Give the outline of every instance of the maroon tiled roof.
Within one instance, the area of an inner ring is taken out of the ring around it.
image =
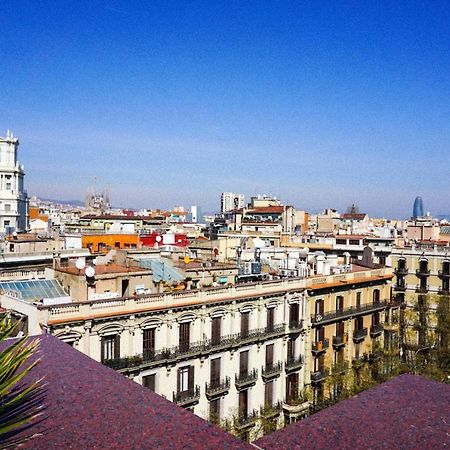
[[[81,353],[51,335],[40,336],[40,353],[41,361],[25,378],[26,382],[45,376],[45,387],[41,401],[44,406],[43,416],[21,431],[8,439],[26,439],[19,448],[30,449],[165,449],[200,449],[204,448],[227,449],[244,449],[252,447],[215,426],[163,398]],[[0,439],[0,448],[7,444]]]
[[[255,444],[262,449],[356,449],[438,449],[450,446],[450,385],[432,381],[413,375],[405,374],[359,394],[350,399],[339,403],[305,419],[257,440]]]

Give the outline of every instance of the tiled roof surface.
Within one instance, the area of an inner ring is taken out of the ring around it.
[[[359,394],[352,398],[335,405],[305,419],[257,440],[255,444],[262,449],[385,449],[438,449],[450,447],[450,385],[427,380],[418,376],[405,374]]]
[[[43,418],[9,439],[29,438],[19,446],[25,449],[167,449],[245,449],[251,446],[189,412],[166,400],[134,382],[93,360],[50,335],[40,336],[40,354],[42,361],[26,376],[25,381],[34,380],[44,376],[46,385],[42,402],[45,408]],[[6,443],[0,441],[0,449]]]

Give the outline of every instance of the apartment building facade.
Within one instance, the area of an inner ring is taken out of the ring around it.
[[[334,363],[347,361],[350,368],[354,358],[370,350],[373,339],[384,339],[379,327],[389,306],[390,269],[361,269],[348,273],[303,279],[292,278],[174,293],[136,296],[57,305],[28,305],[22,313],[28,315],[30,333],[39,333],[42,328],[86,354],[197,414],[214,422],[228,420],[245,436],[258,432],[261,423],[289,423],[307,414],[309,403],[300,394],[310,385],[316,398],[323,394],[321,387]],[[2,306],[8,309],[20,309],[19,300],[2,297]]]
[[[404,306],[404,313],[402,319],[404,332],[403,341],[405,351],[416,352],[420,349],[424,349],[433,345],[436,341],[435,330],[437,324],[436,313],[439,302],[450,297],[450,247],[431,242],[408,246],[403,248],[395,248],[392,253],[392,263],[396,281],[393,285],[393,294],[398,302]]]

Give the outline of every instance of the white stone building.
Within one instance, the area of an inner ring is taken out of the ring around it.
[[[19,142],[8,130],[6,138],[0,138],[0,233],[10,233],[16,231],[25,231],[28,227],[28,200],[26,191],[24,189],[24,176],[25,174],[23,166],[19,164],[17,160]]]

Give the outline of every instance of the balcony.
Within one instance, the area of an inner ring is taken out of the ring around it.
[[[252,386],[255,385],[258,377],[258,371],[257,369],[253,369],[252,371],[243,372],[238,375],[237,373],[235,376],[235,385],[238,390],[241,390]]]
[[[216,380],[209,383],[205,383],[205,392],[208,399],[209,400],[216,397],[220,397],[228,394],[230,387],[230,379],[231,378],[227,377],[223,380]]]
[[[428,277],[430,275],[430,271],[429,269],[421,268],[416,270],[416,276],[419,277]]]
[[[361,328],[363,329],[358,329],[354,330],[353,337],[353,341],[356,343],[362,342],[365,338],[367,336],[368,332],[367,328]]]
[[[173,402],[178,404],[180,406],[185,407],[194,405],[198,403],[200,398],[200,388],[197,384],[194,388],[189,389],[185,391],[177,392],[173,392]]]
[[[316,356],[322,353],[326,352],[329,347],[329,339],[327,338],[324,339],[319,341],[312,344],[312,352],[314,356]]]
[[[327,368],[323,368],[319,370],[314,372],[311,372],[311,384],[316,385],[324,381],[329,374],[329,369]]]
[[[285,363],[285,369],[286,373],[290,373],[301,369],[304,363],[303,355],[299,355],[301,356],[290,358],[288,358]]]
[[[337,363],[333,365],[332,369],[332,373],[334,374],[338,374],[342,375],[345,374],[348,369],[348,364],[347,362],[343,362],[341,363]]]
[[[258,412],[255,410],[253,410],[249,413],[239,413],[239,415],[235,420],[235,424],[236,428],[241,429],[241,430],[250,427],[254,426],[256,422],[258,419]]]
[[[268,365],[262,367],[262,377],[264,381],[268,381],[269,380],[275,378],[279,376],[282,370],[282,362],[278,361],[278,362],[274,364]]]
[[[403,292],[407,290],[407,285],[404,281],[400,283],[397,280],[397,282],[394,286],[394,290]]]
[[[284,412],[293,415],[308,413],[310,404],[307,398],[301,395],[296,395],[298,396],[286,397],[283,402],[283,408]]]
[[[382,334],[384,328],[382,323],[378,323],[380,324],[375,324],[371,326],[370,330],[370,334],[371,338],[374,338]]]
[[[266,406],[260,408],[260,416],[266,419],[270,419],[276,417],[280,414],[282,408],[282,404],[279,400],[275,405],[264,405]]]
[[[327,312],[323,314],[317,314],[311,316],[312,325],[315,326],[321,325],[333,322],[339,320],[351,318],[356,316],[368,314],[373,312],[380,311],[386,308],[388,305],[387,299],[382,301],[365,304],[358,306],[354,306]]]
[[[416,293],[422,294],[426,294],[428,291],[428,284],[424,285],[419,284],[421,285],[416,285]]]
[[[299,321],[290,321],[289,324],[289,332],[292,333],[296,333],[301,332],[304,327],[303,326],[303,321],[301,320]]]
[[[398,267],[394,268],[394,274],[398,276],[406,276],[408,273],[408,268],[404,267]]]
[[[244,334],[239,333],[224,335],[218,341],[204,340],[197,342],[191,342],[181,346],[177,346],[156,351],[136,355],[128,357],[114,359],[105,361],[104,364],[114,369],[122,372],[126,372],[136,368],[144,368],[162,365],[196,357],[239,347],[246,344],[262,342],[269,339],[282,336],[286,334],[284,323],[272,326],[250,330]]]
[[[450,295],[450,290],[449,286],[440,286],[438,289],[438,294],[441,295]]]
[[[441,279],[450,279],[450,271],[446,270],[447,271],[439,270],[438,273],[438,277]]]
[[[358,357],[354,357],[352,360],[352,368],[357,369],[361,368],[364,365],[368,362],[368,358],[367,355],[363,354],[365,355]]]
[[[337,350],[338,349],[345,346],[347,343],[348,339],[348,335],[349,334],[345,333],[341,336],[333,336],[333,340],[332,343],[333,349]]]

